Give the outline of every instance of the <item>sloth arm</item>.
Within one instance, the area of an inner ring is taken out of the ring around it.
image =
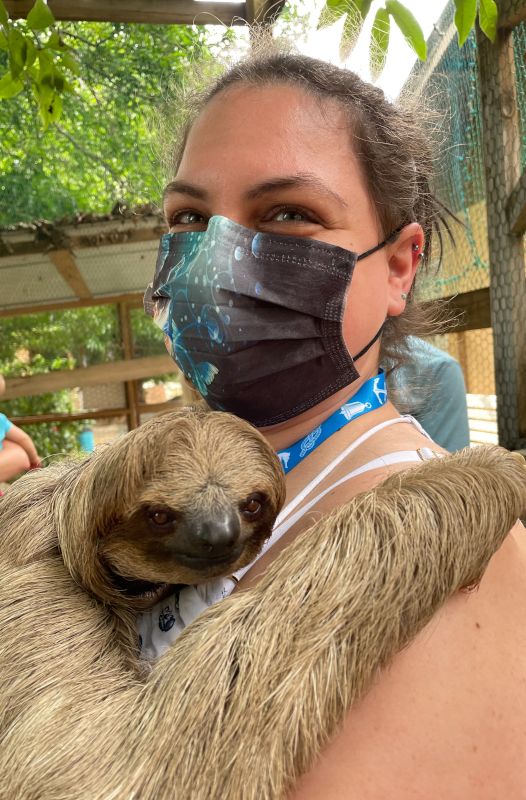
[[[493,558],[477,590],[454,595],[419,636],[380,673],[376,683],[348,715],[345,724],[307,774],[303,776],[287,800],[505,800],[526,800],[526,553],[526,531],[518,522]],[[287,544],[320,517],[357,494],[370,489],[401,468],[399,464],[359,476],[331,493],[267,552],[241,582],[238,590],[254,585]],[[389,429],[389,435],[374,437],[332,476],[331,481],[382,453],[426,445],[430,442],[401,424]],[[311,476],[302,476],[300,483],[306,483]]]
[[[492,560],[477,590],[453,596],[411,645],[397,655],[388,669],[383,670],[367,695],[349,712],[342,730],[331,742],[309,772],[303,776],[287,800],[457,800],[526,800],[526,573],[526,531],[518,522]]]

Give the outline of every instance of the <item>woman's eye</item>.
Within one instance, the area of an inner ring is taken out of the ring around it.
[[[168,215],[168,223],[171,229],[178,226],[203,225],[206,225],[205,217],[197,212],[188,210],[189,211],[182,211]]]
[[[294,209],[282,209],[274,215],[273,219],[279,222],[307,222],[311,221],[306,214],[298,210]]]

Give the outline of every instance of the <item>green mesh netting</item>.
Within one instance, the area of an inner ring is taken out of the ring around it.
[[[516,81],[519,116],[521,150],[521,159],[522,167],[526,168],[526,22],[522,22],[513,30],[513,39],[515,63]]]
[[[452,228],[455,238],[455,245],[444,235],[442,265],[438,274],[427,279],[421,284],[421,293],[428,298],[461,293],[487,287],[489,282],[488,246],[487,242],[484,171],[482,156],[482,134],[481,107],[475,35],[473,31],[463,47],[459,48],[453,20],[454,9],[451,3],[445,10],[429,42],[430,58],[439,56],[431,71],[427,65],[418,65],[414,71],[414,77],[423,83],[422,93],[426,107],[432,110],[436,119],[440,120],[440,129],[437,134],[440,157],[437,163],[435,187],[436,194],[459,219],[463,225],[453,223]]]

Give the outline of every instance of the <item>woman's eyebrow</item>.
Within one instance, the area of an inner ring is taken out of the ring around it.
[[[208,192],[202,188],[180,180],[175,180],[168,183],[163,192],[162,197],[164,201],[168,195],[174,193],[186,194],[197,199],[207,200],[209,196]]]
[[[266,194],[278,189],[297,188],[313,188],[318,192],[327,196],[334,200],[343,207],[347,207],[346,201],[329,187],[315,175],[310,173],[301,173],[289,176],[282,176],[263,181],[246,191],[244,197],[248,200],[256,199]]]

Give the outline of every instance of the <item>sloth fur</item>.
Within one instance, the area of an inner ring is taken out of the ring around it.
[[[0,594],[0,800],[266,800],[284,797],[299,775],[307,770],[381,667],[414,638],[453,592],[479,582],[489,561],[526,505],[526,469],[519,459],[499,448],[481,448],[430,462],[394,476],[331,513],[288,546],[254,589],[237,593],[207,610],[188,627],[142,681],[130,670],[103,606],[72,580],[64,565],[78,578],[79,569],[88,572],[96,551],[90,542],[74,562],[57,558],[56,544],[33,549],[30,541],[40,522],[53,520],[76,487],[74,480],[50,491],[47,476],[26,482],[17,502],[19,544],[16,559],[11,558],[3,538]],[[106,500],[113,491],[115,508],[134,502],[144,466],[123,461],[98,484],[95,468],[75,496],[77,535],[80,529],[99,530],[112,506]],[[10,512],[0,505],[0,525],[15,525]],[[123,482],[124,501],[118,494],[122,476],[136,487],[130,494]],[[86,517],[98,520],[94,528],[85,525]]]
[[[157,417],[121,439],[96,451],[89,459],[60,463],[16,482],[0,505],[0,579],[2,584],[13,581],[11,570],[31,564],[34,572],[41,566],[50,572],[47,590],[52,597],[55,581],[73,593],[83,589],[98,601],[97,612],[104,618],[132,663],[137,664],[136,614],[173,591],[173,585],[199,583],[220,575],[230,574],[253,560],[270,533],[285,496],[284,477],[278,458],[261,435],[252,426],[228,414],[189,408]],[[224,540],[214,540],[214,525],[225,534]]]

